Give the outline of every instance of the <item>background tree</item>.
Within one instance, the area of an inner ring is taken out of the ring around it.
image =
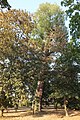
[[[9,4],[7,0],[0,0],[1,9],[2,8],[7,8],[9,11],[11,7]]]
[[[62,4],[63,5],[68,8],[66,11],[67,14],[70,19],[70,25],[69,23],[70,31],[70,32],[72,36],[72,38],[79,39],[80,37],[80,31],[79,33],[80,29],[80,22],[79,21],[80,17],[79,13],[80,9],[80,1],[78,0],[68,0],[70,1],[65,0],[61,2]]]
[[[10,11],[3,13],[1,13],[1,32],[0,37],[3,39],[0,39],[0,55],[1,53],[0,60],[0,69],[1,67],[0,75],[0,79],[2,87],[3,90],[6,91],[6,99],[7,97],[12,106],[18,105],[24,93],[25,97],[25,98],[29,96],[30,94],[33,98],[36,90],[38,80],[42,80],[47,79],[46,75],[49,68],[49,58],[47,59],[45,59],[44,54],[44,52],[42,48],[42,42],[36,41],[33,40],[29,38],[33,25],[32,21],[30,21],[30,16],[28,16],[28,14],[23,12],[23,11],[14,10],[10,10]]]
[[[55,64],[53,68],[54,68],[53,73],[55,70],[55,73],[53,79],[53,87],[54,91],[53,89],[54,93],[53,94],[54,98],[57,98],[56,94],[58,93],[58,98],[61,98],[63,102],[64,101],[63,105],[65,102],[64,100],[67,100],[69,102],[71,101],[69,100],[75,98],[76,101],[76,98],[79,98],[79,92],[80,90],[78,78],[78,73],[80,72],[79,63],[80,59],[79,61],[79,53],[78,49],[79,50],[78,46],[70,45],[72,44],[68,43],[63,53],[59,58],[60,59],[57,59]],[[75,109],[80,107],[77,104],[75,107]],[[74,105],[74,101],[72,100],[72,106],[74,106],[73,103]],[[68,106],[71,104],[67,103],[66,106],[69,105]]]
[[[30,34],[31,30],[33,26],[33,25],[30,20],[30,18],[27,13],[26,13],[23,11],[14,10],[10,10],[10,11],[2,13],[0,13],[0,81],[2,88],[2,90],[0,90],[5,92],[6,100],[7,98],[13,107],[15,104],[19,104],[19,100],[21,99],[21,95],[24,94],[27,96],[27,94],[25,94],[25,89],[27,92],[26,85],[24,83],[23,79],[20,78],[22,77],[21,74],[22,66],[25,59],[23,59],[25,56],[27,52],[27,44],[26,44],[28,40],[28,34]]]
[[[66,44],[65,49],[64,48],[61,55],[60,53],[59,59],[57,59],[53,67],[53,71],[55,72],[53,79],[53,86],[54,90],[52,91],[54,91],[53,95],[55,98],[59,97],[60,94],[60,98],[62,98],[64,100],[64,104],[66,115],[68,115],[67,110],[66,108],[67,104],[69,105],[71,99],[72,99],[72,103],[71,104],[74,104],[74,100],[75,102],[79,100],[79,95],[80,88],[78,78],[78,73],[80,73],[79,69],[80,61],[79,55],[80,47],[79,49],[80,43],[78,39],[79,37],[78,31],[79,29],[79,24],[77,20],[78,20],[79,16],[78,14],[79,12],[79,2],[76,2],[76,4],[74,4],[74,1],[66,1],[66,0],[62,2],[63,5],[63,2],[65,6],[69,6],[69,9],[66,11],[70,18],[70,27],[72,38],[69,43]],[[76,104],[75,108],[79,108],[79,104],[77,103],[76,102],[77,106]],[[65,101],[67,100],[69,103],[66,103]],[[78,10],[77,12],[76,14],[76,10]],[[75,18],[78,17],[77,19]],[[77,98],[78,100],[76,100]]]

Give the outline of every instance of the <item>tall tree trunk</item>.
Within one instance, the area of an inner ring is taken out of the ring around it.
[[[65,97],[64,99],[64,107],[65,115],[68,116],[67,106],[68,102]]]
[[[34,111],[33,109],[34,113],[36,111],[41,111],[42,105],[42,98],[43,86],[43,81],[38,81],[37,87],[35,95],[35,100],[33,101],[35,101],[33,106],[35,107],[33,107]]]

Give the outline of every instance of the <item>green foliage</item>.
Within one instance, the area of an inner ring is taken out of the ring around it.
[[[0,25],[0,58],[0,81],[3,91],[5,91],[5,95],[12,107],[13,106],[18,105],[21,99],[21,97],[24,93],[25,97],[26,95],[25,100],[27,96],[27,95],[25,91],[27,91],[26,85],[25,85],[21,75],[22,67],[22,66],[24,62],[27,50],[27,43],[26,45],[28,38],[28,33],[29,35],[33,26],[28,15],[28,14],[23,11],[14,10],[10,10],[10,11],[4,13],[0,13],[1,18]]]
[[[77,1],[73,0],[68,0],[70,1],[65,0],[63,2],[62,0],[62,5],[66,6],[68,9],[67,8],[66,12],[70,19],[70,25],[69,23],[70,31],[70,32],[72,36],[72,38],[77,39],[78,38],[79,40],[80,36],[80,21],[79,23],[80,17],[80,1],[76,0]]]
[[[0,55],[1,53],[0,60],[0,70],[1,68],[0,75],[0,79],[3,90],[7,92],[5,93],[7,98],[11,104],[12,106],[19,105],[20,100],[22,102],[26,100],[27,101],[29,95],[31,95],[32,98],[34,96],[38,80],[45,80],[47,79],[46,75],[48,75],[48,71],[50,68],[49,66],[50,60],[49,56],[47,59],[46,57],[43,50],[42,44],[43,44],[42,42],[33,40],[29,38],[32,28],[33,30],[33,25],[31,20],[30,22],[30,16],[28,16],[28,14],[23,11],[14,10],[10,10],[10,11],[3,13],[1,13],[0,32],[0,37],[3,39],[0,39]],[[24,99],[22,98],[23,94],[25,95]]]
[[[80,47],[79,49],[78,45],[79,44],[75,45],[71,43],[68,43],[66,47],[60,57],[57,59],[55,64],[54,67],[53,73],[55,72],[53,80],[53,94],[51,94],[52,97],[57,99],[60,98],[63,100],[64,97],[66,97],[69,102],[70,100],[71,99],[78,97],[79,99],[80,93],[80,85],[78,79],[78,73],[80,73],[80,56],[79,58],[80,51],[79,53]]]
[[[5,108],[8,106],[12,107],[12,106],[16,107],[28,104],[29,100],[33,100],[37,89],[38,85],[37,86],[38,81],[42,81],[44,83],[43,96],[44,99],[48,99],[50,97],[61,100],[62,99],[66,96],[69,100],[70,97],[71,99],[75,96],[79,98],[80,96],[80,87],[78,79],[78,73],[80,73],[80,42],[78,41],[75,42],[73,38],[68,44],[67,40],[67,28],[66,30],[64,19],[65,21],[64,12],[58,7],[60,6],[52,4],[46,3],[45,4],[41,4],[39,8],[33,16],[33,20],[31,20],[31,16],[29,16],[27,12],[16,10],[10,10],[6,12],[0,13],[0,80],[1,92],[3,91],[5,94],[0,93],[0,106]],[[74,23],[72,22],[77,22],[75,17],[70,25]],[[71,12],[72,15],[73,10],[73,8],[70,12]],[[78,17],[78,13],[76,13],[77,18]],[[68,3],[70,5],[71,3],[72,2]],[[6,101],[7,104],[5,104]],[[4,102],[3,101],[4,98]]]
[[[35,27],[33,33],[33,35],[35,35],[34,39],[36,37],[38,39],[43,39],[43,40],[47,38],[45,37],[49,37],[49,36],[52,31],[54,35],[54,31],[56,31],[56,27],[60,26],[58,27],[60,27],[62,31],[65,31],[65,35],[67,33],[64,21],[65,19],[65,15],[63,11],[62,11],[58,5],[54,4],[46,3],[42,3],[39,7],[37,11],[35,13],[33,18],[35,23]]]

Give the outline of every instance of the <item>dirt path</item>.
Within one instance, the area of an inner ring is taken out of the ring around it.
[[[4,112],[6,113],[4,113],[4,117],[0,117],[0,120],[80,120],[80,111],[69,111],[69,117],[65,117],[64,112],[65,111],[60,109],[56,111],[55,109],[44,109],[41,113],[37,113],[34,115],[32,115],[32,111],[29,110],[25,111],[19,111],[17,112],[13,111],[9,111],[9,113]]]

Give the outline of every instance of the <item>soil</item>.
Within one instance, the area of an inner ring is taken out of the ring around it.
[[[59,109],[57,110],[50,108],[46,108],[42,110],[43,111],[39,113],[35,113],[33,116],[33,112],[30,110],[26,110],[22,109],[24,110],[18,110],[16,113],[15,110],[8,110],[8,112],[5,111],[3,115],[5,116],[1,117],[0,116],[0,120],[80,120],[80,111],[72,110],[68,110],[69,116],[67,117],[65,116],[64,111],[63,109]]]

